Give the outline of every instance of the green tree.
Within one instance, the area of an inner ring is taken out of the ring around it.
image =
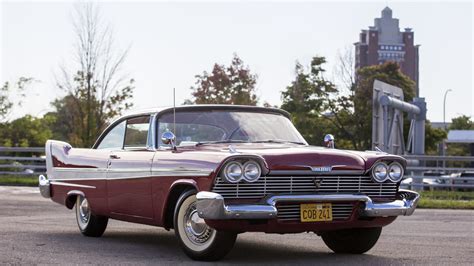
[[[472,120],[471,122],[471,118],[470,116],[462,115],[458,117],[452,119],[451,125],[449,127],[450,130],[470,130],[474,129],[474,124]]]
[[[26,116],[16,119],[10,122],[6,123],[1,126],[0,137],[0,146],[29,147],[42,147],[48,139],[52,137],[52,132],[50,128],[50,124],[43,118],[35,118],[30,115],[26,115]]]
[[[71,70],[61,66],[61,77],[58,81],[58,87],[67,92],[67,97],[56,100],[53,104],[56,108],[56,113],[60,121],[67,121],[70,125],[63,127],[68,130],[67,134],[77,146],[90,147],[111,118],[132,106],[131,100],[133,96],[134,80],[126,77],[122,70],[128,51],[118,51],[115,47],[112,33],[109,26],[102,21],[97,6],[91,3],[82,3],[77,6],[74,21],[74,27],[76,39],[76,50],[74,56],[76,60],[76,66]]]
[[[333,83],[325,79],[323,75],[325,71],[323,66],[326,62],[325,57],[314,56],[307,71],[304,66],[297,62],[295,68],[295,79],[291,83],[281,94],[283,102],[281,108],[291,113],[293,122],[297,128],[308,142],[308,143],[317,145],[322,143],[323,138],[325,134],[331,131],[331,126],[327,121],[326,116],[331,116],[331,114],[324,114],[330,97],[337,91]]]
[[[11,83],[5,82],[3,86],[0,87],[0,122],[6,119],[9,114],[14,106],[22,106],[22,100],[25,96],[25,90],[28,85],[34,80],[30,77],[20,77],[16,83],[12,85]],[[12,94],[16,94],[18,96],[18,100],[14,101],[11,97]]]
[[[193,99],[185,101],[185,104],[228,104],[251,105],[256,105],[258,101],[255,87],[257,78],[257,74],[252,74],[250,70],[238,56],[234,54],[231,64],[228,66],[215,64],[210,74],[205,70],[202,75],[195,75],[196,79],[195,86],[191,87]]]
[[[474,130],[474,123],[471,119],[471,117],[464,115],[460,116],[452,119],[451,124],[449,127],[449,130]],[[470,154],[470,149],[469,145],[474,145],[474,144],[460,143],[449,143],[447,146],[447,154],[449,155],[460,156],[469,156]]]
[[[431,125],[430,121],[427,120],[425,124],[425,153],[431,155],[436,155],[439,153],[439,149],[438,145],[447,137],[447,134],[445,130],[438,128],[433,128]]]

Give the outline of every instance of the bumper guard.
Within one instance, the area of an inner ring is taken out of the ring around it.
[[[38,179],[39,179],[39,189],[42,196],[46,198],[51,198],[51,195],[50,182],[44,175],[40,175]]]

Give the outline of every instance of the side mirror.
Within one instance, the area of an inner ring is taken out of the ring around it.
[[[176,138],[174,134],[172,132],[168,131],[163,133],[161,139],[163,143],[167,145],[171,145],[171,148],[174,150],[176,150],[176,143],[175,145]]]
[[[332,134],[328,134],[326,135],[325,135],[324,139],[324,143],[326,147],[334,149],[335,147],[334,136]]]

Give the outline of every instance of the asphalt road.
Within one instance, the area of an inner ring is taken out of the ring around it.
[[[36,188],[0,187],[0,264],[151,264],[195,264],[181,252],[173,232],[159,228],[116,221],[110,221],[103,238],[84,238],[78,231],[73,212],[62,206],[41,197]],[[472,264],[474,260],[474,211],[436,210],[419,210],[411,217],[401,217],[384,229],[377,245],[365,255],[338,255],[331,253],[319,237],[311,233],[287,235],[278,235],[258,233],[247,233],[239,235],[236,245],[229,255],[219,263],[270,264],[366,264],[376,265],[399,264]]]

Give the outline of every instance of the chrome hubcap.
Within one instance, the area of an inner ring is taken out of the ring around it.
[[[79,209],[79,218],[81,223],[86,224],[87,224],[90,218],[90,210],[87,199],[83,198],[81,198],[82,201],[80,202]]]
[[[189,240],[194,243],[198,245],[203,244],[210,238],[214,230],[208,226],[203,219],[199,217],[196,208],[195,203],[192,203],[188,209],[184,217],[184,225],[186,234]]]

